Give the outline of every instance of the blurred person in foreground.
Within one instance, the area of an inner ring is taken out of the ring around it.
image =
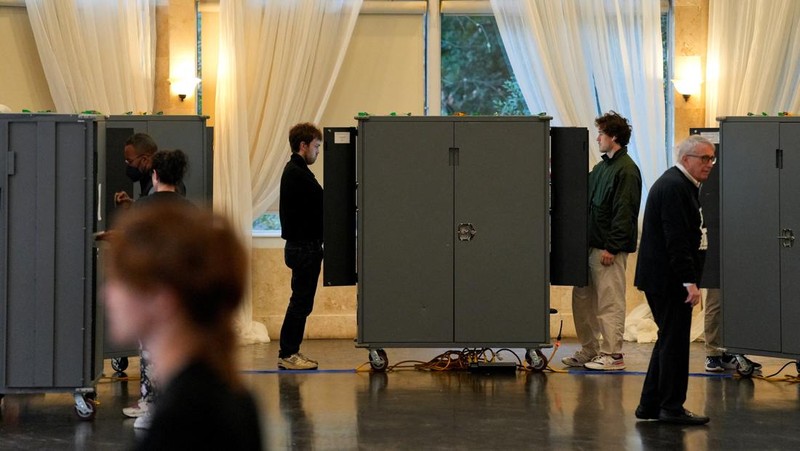
[[[220,449],[261,450],[258,410],[251,395],[245,390],[237,373],[234,360],[236,339],[233,327],[233,318],[242,300],[246,278],[247,262],[245,251],[228,221],[180,201],[153,203],[130,210],[121,216],[110,241],[106,266],[105,301],[112,339],[123,342],[140,339],[152,356],[154,378],[161,388],[150,428],[137,442],[137,449]]]

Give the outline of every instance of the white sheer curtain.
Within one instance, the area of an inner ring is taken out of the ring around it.
[[[629,119],[634,132],[628,149],[642,171],[645,191],[666,168],[666,141],[659,0],[492,0],[491,4],[512,68],[531,111],[545,111],[554,117],[554,125],[589,127],[590,138],[595,136],[594,119],[599,113],[614,110]],[[600,159],[595,146],[591,146],[591,165]]]
[[[343,60],[363,0],[319,0],[259,2],[232,0],[220,0],[220,52],[215,119],[214,196],[215,209],[229,216],[249,243],[253,219],[278,201],[280,177],[285,163],[289,159],[288,130],[297,122],[319,122]],[[240,314],[239,327],[241,337],[246,342],[268,341],[266,327],[253,321],[252,299],[249,294]]]
[[[27,9],[42,65],[56,109],[59,113],[73,113],[89,110],[96,110],[105,114],[121,114],[129,111],[140,112],[152,112],[154,100],[155,48],[156,39],[155,12],[155,0],[26,0]]]
[[[744,115],[750,112],[757,114],[765,112],[772,116],[781,111],[800,112],[800,17],[800,2],[793,0],[724,0],[710,0],[706,79],[706,126],[716,126],[718,116]]]
[[[630,144],[631,156],[639,165],[643,179],[643,200],[649,188],[667,168],[666,128],[660,0],[617,0],[593,1],[579,0],[578,14],[585,45],[585,53],[589,59],[601,111],[614,110],[630,120],[633,130]]]
[[[529,109],[533,114],[542,111],[553,117],[553,124],[561,126],[584,126],[589,128],[590,139],[594,137],[594,119],[598,115],[591,73],[583,52],[575,2],[545,1],[492,0],[491,4],[511,66]],[[600,160],[596,146],[590,146],[590,167]]]

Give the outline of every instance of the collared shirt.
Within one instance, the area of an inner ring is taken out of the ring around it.
[[[679,163],[676,163],[675,166],[698,188],[700,187],[701,183],[693,177],[683,165]]]

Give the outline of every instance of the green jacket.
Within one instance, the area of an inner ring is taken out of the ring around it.
[[[589,238],[588,243],[591,248],[604,249],[614,254],[621,252],[636,252],[638,229],[638,217],[640,205],[642,184],[639,168],[628,154],[626,147],[621,147],[610,160],[603,154],[603,160],[596,165],[589,174],[589,221],[588,228]]]

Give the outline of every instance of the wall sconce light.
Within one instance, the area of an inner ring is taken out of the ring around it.
[[[169,79],[173,93],[177,94],[181,102],[183,102],[187,96],[194,92],[197,85],[201,80],[196,77],[190,77],[186,78]]]
[[[701,60],[700,56],[678,56],[675,60],[675,69],[674,73],[676,78],[672,79],[675,88],[683,97],[686,102],[691,95],[699,94],[701,91],[701,85],[703,82]]]

